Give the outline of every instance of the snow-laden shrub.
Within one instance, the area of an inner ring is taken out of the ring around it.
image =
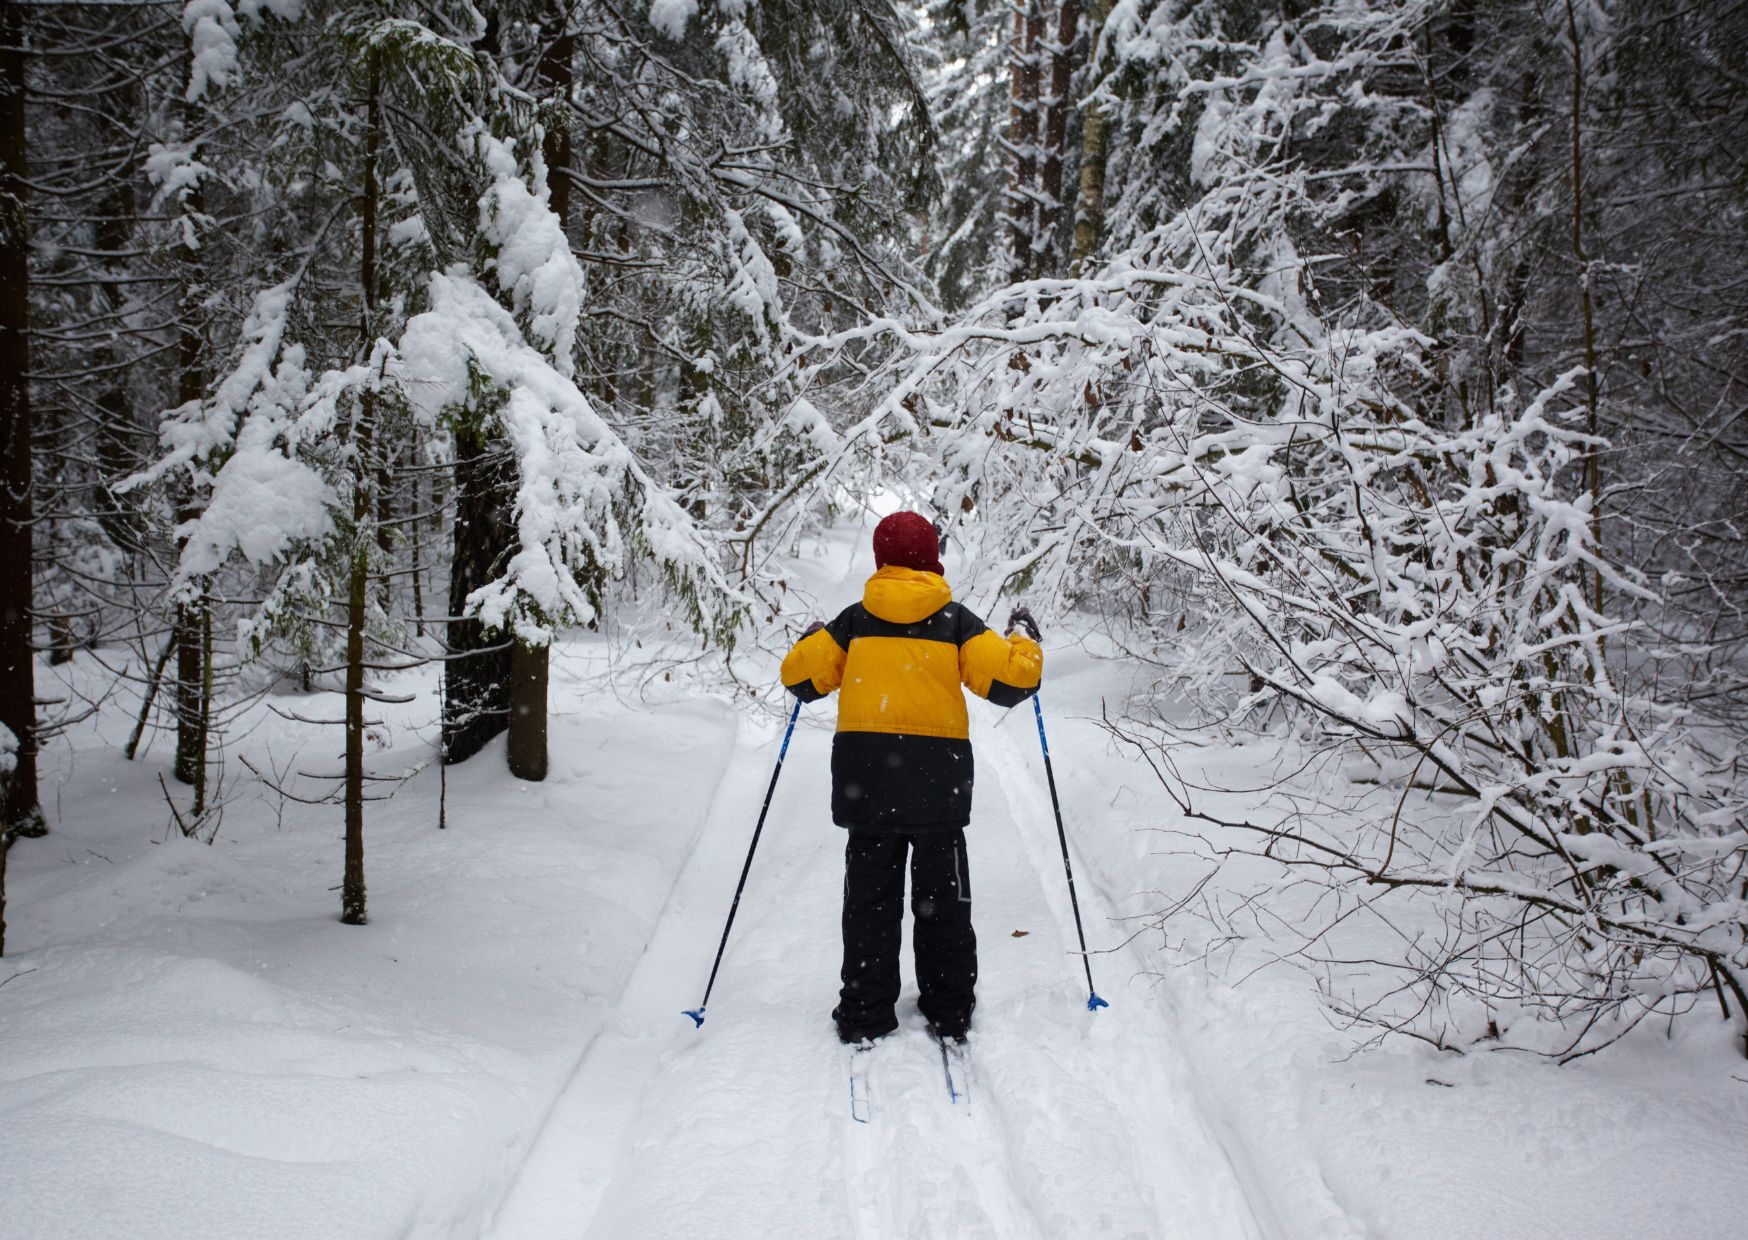
[[[1274,902],[1296,959],[1327,965],[1332,1003],[1347,1016],[1458,1048],[1485,1039],[1575,1056],[1605,1044],[1648,1015],[1718,1010],[1748,1031],[1748,791],[1735,738],[1686,687],[1723,656],[1657,641],[1646,623],[1665,607],[1664,584],[1611,555],[1599,478],[1608,422],[1589,363],[1528,366],[1482,324],[1477,298],[1510,275],[1526,247],[1483,223],[1503,171],[1481,157],[1491,107],[1482,87],[1454,103],[1443,135],[1414,80],[1391,75],[1441,12],[1437,4],[1312,6],[1298,19],[1208,3],[1116,8],[1104,36],[1125,79],[1105,262],[1085,279],[1035,280],[993,291],[939,332],[885,320],[864,328],[900,349],[874,410],[818,448],[822,478],[904,455],[910,486],[995,560],[980,584],[1106,611],[1122,646],[1158,667],[1159,696],[1186,696],[1229,729],[1288,722],[1323,776],[1311,785],[1284,775],[1242,815],[1177,773],[1170,727],[1117,722],[1154,760],[1179,816],[1200,820],[1216,848],[1264,857],[1278,870],[1222,929],[1250,934]],[[1427,218],[1432,265],[1399,254],[1370,267],[1345,253],[1388,202]],[[1361,962],[1337,949],[1364,923],[1376,929]],[[1550,194],[1537,225],[1559,241],[1560,203]],[[1405,281],[1394,304],[1379,295],[1380,273]],[[851,334],[816,340],[825,353]]]

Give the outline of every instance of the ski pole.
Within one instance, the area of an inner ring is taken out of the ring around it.
[[[1065,831],[1039,697],[1035,693],[1033,699],[1040,740],[1069,893],[1089,990],[1087,1009],[1091,1011],[1108,1006],[1108,1001],[1097,995],[1090,968],[1090,957],[1087,950],[1073,877]]]
[[[801,702],[798,697],[791,713],[774,770],[769,784],[727,918],[703,998],[698,1008],[682,1013],[695,1021],[695,1027],[701,1028],[709,999],[747,879],[756,849],[799,713]]]

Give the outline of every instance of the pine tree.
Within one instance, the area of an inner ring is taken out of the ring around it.
[[[571,236],[571,181],[572,151],[570,104],[574,83],[575,39],[567,23],[568,7],[551,0],[540,17],[539,30],[543,46],[537,60],[537,76],[542,107],[542,160],[549,179],[549,204],[563,235]],[[507,709],[507,756],[510,773],[529,781],[544,781],[548,770],[547,731],[550,643],[532,644],[518,636],[512,648]]]

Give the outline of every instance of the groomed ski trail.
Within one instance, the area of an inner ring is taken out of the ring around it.
[[[907,911],[899,1030],[871,1052],[872,1123],[850,1118],[846,1059],[828,1017],[837,991],[844,834],[829,821],[830,702],[802,710],[703,1028],[680,1013],[698,1002],[781,736],[781,726],[745,727],[662,916],[610,1019],[585,1052],[494,1220],[490,1240],[828,1240],[1167,1240],[1288,1240],[1265,1196],[1260,1223],[1246,1193],[1258,1191],[1254,1164],[1200,1108],[1189,1060],[1176,1047],[1156,983],[1127,951],[1094,962],[1111,1009],[1089,1014],[1030,707],[1007,712],[971,703],[979,777],[968,847],[980,962],[979,1005],[970,1047],[971,1105],[948,1101],[939,1056],[916,1009]],[[840,540],[806,575],[828,616],[856,593],[865,558],[860,541]],[[1107,899],[1082,881],[1081,899],[1091,944],[1111,942]]]
[[[1096,1015],[1102,1049],[1097,1067],[1109,1081],[1145,1081],[1145,1089],[1117,1093],[1125,1116],[1118,1126],[1132,1134],[1139,1157],[1205,1165],[1210,1157],[1219,1163],[1219,1179],[1232,1185],[1245,1204],[1246,1232],[1275,1240],[1358,1240],[1368,1232],[1338,1201],[1310,1161],[1294,1161],[1291,1141],[1281,1149],[1255,1150],[1244,1141],[1204,1081],[1195,1047],[1178,1034],[1178,1005],[1170,982],[1157,976],[1158,962],[1147,958],[1141,941],[1111,922],[1109,911],[1120,903],[1099,876],[1107,870],[1084,862],[1083,837],[1098,826],[1097,812],[1082,816],[1079,803],[1064,804],[1072,861],[1097,987],[1114,1005]],[[1045,894],[1067,950],[1073,950],[1071,910],[1032,710],[1010,712],[988,729],[997,735],[979,742],[979,758],[997,779],[1019,841],[1039,874],[1054,871],[1055,882],[1044,881]],[[1057,716],[1045,705],[1049,729],[1091,725],[1066,713]],[[1074,982],[1084,1006],[1086,978],[1075,959]],[[1101,945],[1120,943],[1118,950],[1101,952]],[[1181,1234],[1169,1228],[1159,1235]]]
[[[775,754],[777,728],[742,741],[664,914],[611,1019],[586,1052],[494,1222],[493,1240],[628,1240],[707,1235],[720,1240],[841,1237],[881,1240],[1264,1237],[1282,1233],[1256,1220],[1241,1173],[1198,1109],[1189,1066],[1175,1048],[1153,984],[1118,955],[1094,962],[1112,1009],[1088,1014],[1047,801],[1039,818],[1025,774],[1018,717],[998,729],[981,717],[975,729],[981,771],[975,820],[968,836],[980,948],[980,1004],[970,1052],[974,1081],[971,1107],[947,1100],[938,1053],[916,1014],[906,938],[904,1028],[878,1046],[872,1068],[874,1122],[849,1119],[844,1059],[828,1019],[836,988],[843,834],[828,822],[829,710],[817,710],[793,741],[704,1027],[697,1031],[679,1012],[697,1001]],[[1091,937],[1109,942],[1102,897],[1082,889]]]

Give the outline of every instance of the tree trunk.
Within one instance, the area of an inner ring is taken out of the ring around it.
[[[572,138],[569,123],[569,100],[573,83],[574,38],[567,30],[568,3],[549,4],[543,23],[544,49],[539,62],[539,75],[542,95],[551,105],[543,139],[543,156],[547,169],[551,207],[568,233],[571,181],[567,174],[572,164]]]
[[[94,233],[98,249],[104,252],[98,289],[102,309],[110,318],[114,336],[106,357],[113,371],[98,399],[98,462],[104,481],[100,521],[112,541],[132,558],[143,550],[144,530],[137,496],[114,493],[108,484],[136,471],[148,459],[144,447],[156,440],[139,434],[131,391],[130,342],[123,332],[129,307],[129,252],[138,205],[132,179],[119,176],[104,195]],[[116,106],[123,115],[138,115],[140,108],[138,84],[128,83],[117,91]]]
[[[162,677],[165,666],[174,648],[174,638],[167,640],[152,668],[143,697],[141,708],[130,736],[124,748],[124,756],[130,761],[135,759]]]
[[[546,779],[548,767],[547,738],[547,700],[550,646],[544,644],[536,646],[517,640],[512,647],[512,666],[507,754],[509,770],[517,778],[537,782]]]
[[[198,787],[204,784],[205,749],[201,726],[205,649],[201,636],[202,617],[207,607],[205,582],[201,583],[198,598],[179,600],[175,613],[177,742],[173,771],[178,782]],[[185,279],[179,326],[178,359],[178,398],[184,404],[201,400],[204,394],[203,265],[198,249],[183,256]],[[197,184],[189,193],[185,212],[199,216],[204,210],[204,196]],[[187,521],[198,515],[190,501],[180,505],[179,520]]]
[[[373,508],[372,488],[378,476],[373,458],[375,403],[373,393],[361,393],[353,439],[352,555],[348,585],[345,681],[345,848],[341,921],[359,926],[368,923],[363,846],[365,625],[371,539],[369,529]],[[366,130],[361,204],[361,348],[367,357],[373,351],[376,295],[377,161],[380,137],[380,89],[378,65],[373,54],[368,69]]]
[[[1013,33],[1010,60],[1009,178],[1004,198],[1010,245],[1010,279],[1014,282],[1028,280],[1035,271],[1038,204],[1037,178],[1039,134],[1040,47],[1045,24],[1039,0],[1015,0]]]
[[[181,602],[176,605],[173,626],[172,641],[176,648],[176,673],[175,697],[177,726],[177,741],[173,769],[174,777],[181,783],[192,786],[198,783],[204,758],[199,731],[202,672],[202,646],[200,638],[200,607],[193,603]],[[185,508],[181,513],[184,520],[192,514]]]
[[[442,729],[444,762],[457,764],[472,756],[507,726],[511,657],[506,641],[486,636],[477,618],[464,618],[467,596],[492,580],[510,554],[512,531],[507,518],[515,496],[508,475],[509,449],[500,436],[490,436],[480,425],[461,425],[455,429],[455,518],[448,599],[447,650],[450,658],[446,668]]]
[[[393,461],[385,454],[377,469],[375,499],[375,516],[376,524],[375,543],[379,554],[378,593],[378,605],[385,617],[395,609],[394,534],[393,530],[394,510],[392,489]]]
[[[32,418],[28,386],[29,279],[26,204],[27,161],[22,7],[6,0],[0,3],[0,203],[0,563],[6,567],[0,573],[0,720],[16,743],[13,770],[5,777],[0,811],[0,847],[7,835],[38,836],[47,830],[38,802],[34,670],[32,647]]]
[[[589,197],[584,196],[578,205],[578,233],[585,251],[605,251],[612,245],[622,253],[629,252],[630,241],[627,223],[623,217],[599,212]],[[623,354],[624,336],[617,333],[613,338],[592,340],[584,357],[595,360],[588,379],[592,382],[591,392],[598,394],[602,410],[609,411],[619,398],[614,361]],[[589,150],[588,171],[595,180],[612,180],[628,161],[616,155],[609,131],[603,127],[595,136]],[[592,278],[592,268],[586,264],[584,270]]]
[[[367,923],[366,896],[363,859],[364,628],[368,574],[367,542],[355,534],[348,591],[345,686],[345,847],[341,919],[345,924],[362,925]],[[369,446],[373,402],[368,394],[362,397],[355,443],[361,458]],[[361,531],[368,514],[368,488],[360,474],[354,489],[354,526]]]
[[[425,635],[425,603],[423,591],[423,528],[425,520],[426,489],[422,481],[423,473],[415,473],[412,485],[412,517],[409,527],[411,534],[410,557],[410,570],[414,618],[416,635],[422,639]],[[415,461],[420,457],[416,440],[413,454]]]
[[[1103,233],[1103,207],[1107,145],[1107,120],[1102,106],[1094,101],[1083,112],[1078,200],[1068,271],[1074,275],[1081,274],[1101,242]],[[1109,14],[1110,0],[1094,0],[1089,15],[1092,49],[1089,59],[1095,74],[1100,60],[1104,26]]]
[[[1075,51],[1079,38],[1080,0],[1058,0],[1056,41],[1049,50],[1050,78],[1048,98],[1043,101],[1043,148],[1039,169],[1041,195],[1038,218],[1038,275],[1062,276],[1061,258],[1064,211],[1063,181],[1068,152],[1068,133]]]
[[[569,97],[572,89],[574,42],[566,27],[567,5],[552,4],[547,10],[543,32],[546,43],[539,65],[542,94],[552,104],[542,146],[548,174],[549,203],[568,237],[570,224],[571,182],[567,174],[573,157],[569,118]],[[507,748],[508,767],[516,778],[539,782],[547,775],[548,693],[549,646],[533,646],[516,639],[511,654]]]
[[[361,536],[369,513],[369,489],[361,469],[354,484],[354,543],[348,587],[345,686],[345,846],[341,921],[351,925],[367,924],[367,912],[363,841],[364,727],[364,633],[368,571],[368,541]],[[361,464],[370,447],[374,401],[368,393],[361,397],[359,419],[354,442]]]
[[[212,610],[203,590],[203,604],[200,611],[201,667],[200,697],[197,724],[197,744],[201,759],[195,783],[192,816],[196,822],[206,813],[210,768],[205,758],[209,746],[213,687],[212,630]]]
[[[1592,440],[1584,458],[1584,485],[1593,506],[1590,514],[1593,542],[1599,552],[1603,544],[1602,516],[1599,384],[1594,307],[1591,289],[1592,265],[1584,240],[1584,175],[1581,140],[1583,115],[1584,75],[1583,47],[1572,0],[1564,0],[1572,55],[1572,82],[1570,128],[1572,208],[1572,248],[1578,268],[1585,368],[1584,392],[1587,409],[1587,432]],[[1593,570],[1591,607],[1601,615],[1605,600],[1601,568]]]

